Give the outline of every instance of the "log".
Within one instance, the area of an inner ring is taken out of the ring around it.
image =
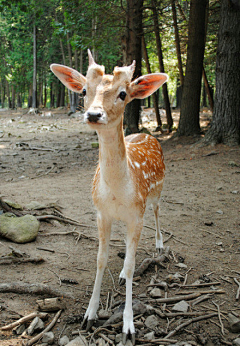
[[[20,294],[32,294],[41,295],[60,296],[65,296],[65,297],[74,299],[73,295],[72,294],[55,289],[47,285],[39,283],[34,283],[30,284],[17,281],[18,282],[6,283],[1,283],[0,286],[0,293],[8,293],[12,292]]]
[[[64,310],[66,307],[66,305],[60,297],[57,297],[53,298],[47,298],[42,300],[38,300],[36,301],[39,310],[49,312],[53,311]]]

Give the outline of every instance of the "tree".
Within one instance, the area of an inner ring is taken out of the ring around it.
[[[152,3],[152,7],[154,24],[154,29],[156,40],[157,49],[159,64],[160,72],[164,73],[165,72],[163,60],[162,46],[159,28],[158,18],[156,5],[155,0],[152,0],[151,3]],[[168,126],[169,131],[170,131],[173,124],[173,118],[172,120],[171,110],[168,92],[167,83],[165,83],[162,87],[166,112],[166,114]]]
[[[134,59],[136,62],[136,66],[133,78],[139,77],[141,74],[141,67],[142,53],[141,49],[142,37],[142,18],[143,4],[143,0],[127,0],[127,13],[126,34],[123,41],[124,45],[124,64],[130,65]],[[126,134],[134,133],[139,131],[138,126],[140,114],[140,107],[141,103],[139,99],[135,99],[126,106],[125,112],[124,121],[126,125]]]
[[[208,0],[191,0],[190,6],[188,43],[187,54],[186,73],[185,75],[183,89],[181,105],[180,118],[178,130],[178,135],[186,135],[199,134],[200,132],[199,117],[201,89],[201,83],[203,63],[205,42],[205,27],[206,11]]]
[[[239,56],[240,48],[240,7],[235,0],[222,0],[221,7],[221,16],[218,37],[218,45],[216,65],[216,89],[213,116],[211,127],[204,138],[205,143],[224,143],[232,145],[240,144],[240,99],[239,95],[240,75],[240,60]]]

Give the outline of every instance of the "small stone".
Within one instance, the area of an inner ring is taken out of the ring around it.
[[[134,315],[138,315],[143,314],[147,311],[147,309],[146,305],[139,300],[135,299],[137,300],[133,300],[133,311]]]
[[[163,295],[162,294],[160,289],[156,287],[157,288],[153,288],[150,293],[150,296],[153,298],[159,298]]]
[[[13,201],[8,200],[4,200],[5,203],[11,207],[18,210],[23,210],[22,204],[21,206],[20,204]]]
[[[88,343],[84,336],[78,336],[78,337],[69,342],[66,346],[84,346],[88,345]]]
[[[35,317],[29,326],[27,330],[27,334],[30,335],[31,335],[35,332],[40,331],[44,329],[44,323],[39,317]]]
[[[221,215],[223,214],[223,211],[222,210],[218,210],[215,212]]]
[[[52,332],[47,332],[43,334],[42,341],[43,343],[52,344],[54,341],[54,333]]]
[[[112,312],[106,310],[100,309],[98,313],[98,318],[101,319],[106,319],[106,320],[110,318],[112,314]]]
[[[13,329],[13,333],[17,335],[21,335],[24,331],[26,329],[25,324],[21,324],[23,325],[18,326]]]
[[[172,309],[173,311],[182,312],[187,312],[189,307],[189,304],[185,301],[183,300],[179,302],[174,305]]]
[[[233,194],[238,194],[239,191],[237,190],[235,190],[230,192]]]
[[[240,319],[238,318],[234,315],[230,313],[228,315],[228,319],[230,330],[231,332],[235,333],[239,333],[240,331]]]
[[[237,338],[233,340],[233,345],[236,346],[240,346],[240,338]]]
[[[179,263],[175,264],[175,266],[180,268],[183,269],[187,269],[187,265],[183,263]]]
[[[147,328],[151,329],[155,329],[156,326],[159,325],[159,321],[157,317],[155,315],[151,315],[147,317],[145,321],[145,324]]]
[[[147,340],[151,340],[155,338],[154,332],[152,332],[154,331],[150,332],[144,335],[144,338]]]
[[[118,334],[117,334],[115,338],[115,343],[117,343],[117,344],[121,342],[122,340],[122,333]]]
[[[59,346],[66,346],[69,342],[69,338],[65,335],[61,337],[59,341]]]

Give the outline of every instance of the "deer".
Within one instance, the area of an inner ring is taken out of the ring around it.
[[[133,320],[132,297],[132,284],[135,267],[135,256],[143,225],[143,219],[147,203],[151,204],[154,212],[156,231],[156,249],[160,255],[163,250],[163,241],[159,221],[159,204],[165,173],[165,167],[163,153],[159,141],[151,135],[142,133],[132,134],[124,138],[123,117],[125,106],[134,99],[144,99],[152,94],[168,80],[167,74],[161,73],[155,73],[144,75],[132,80],[136,64],[134,60],[130,66],[115,67],[112,75],[105,74],[105,67],[96,63],[89,49],[88,51],[89,64],[86,77],[77,71],[64,65],[54,64],[50,66],[51,70],[67,88],[84,96],[84,120],[91,128],[97,132],[99,143],[99,161],[92,184],[92,198],[97,211],[97,220],[99,244],[97,259],[97,269],[93,291],[82,325],[87,324],[86,331],[90,329],[96,319],[99,306],[100,293],[103,276],[107,264],[112,221],[117,220],[123,221],[127,225],[126,250],[123,268],[119,277],[119,284],[126,284],[126,292],[125,305],[123,313],[123,324],[122,333],[123,345],[130,336],[135,345],[135,330]]]

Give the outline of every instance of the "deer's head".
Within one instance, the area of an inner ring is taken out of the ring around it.
[[[52,64],[50,67],[52,71],[67,88],[75,92],[84,94],[84,104],[86,111],[84,117],[86,122],[92,127],[96,129],[101,128],[108,128],[113,127],[119,124],[121,120],[126,104],[133,100],[134,98],[141,99],[148,97],[167,81],[168,75],[161,73],[155,73],[142,76],[131,82],[135,67],[135,60],[130,66],[120,67],[115,67],[112,75],[105,74],[105,68],[95,63],[90,51],[88,49],[89,61],[89,65],[86,77],[72,68],[57,64]]]

